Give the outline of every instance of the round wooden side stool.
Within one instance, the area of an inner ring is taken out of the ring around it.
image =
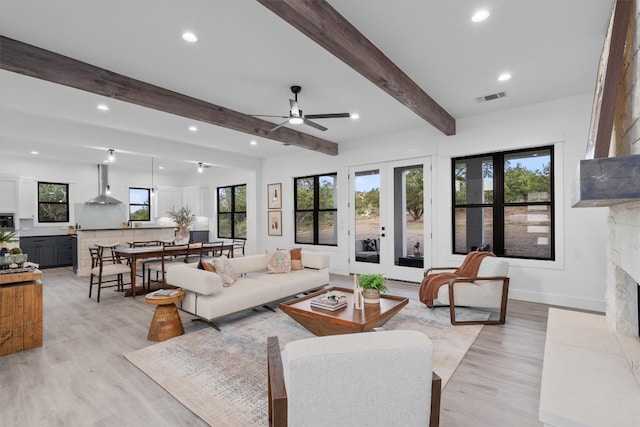
[[[185,295],[185,291],[179,288],[179,294],[171,296],[164,296],[156,295],[152,292],[144,296],[147,303],[156,305],[154,313],[149,329],[147,339],[155,342],[163,341],[183,334],[184,330],[175,302],[181,301]]]

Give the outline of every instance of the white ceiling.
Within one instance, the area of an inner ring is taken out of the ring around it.
[[[254,0],[195,0],[180,2],[173,0],[115,0],[100,2],[93,0],[0,0],[0,35],[38,46],[100,67],[247,114],[288,115],[291,84],[302,85],[299,103],[305,114],[356,112],[361,118],[316,120],[330,129],[323,133],[303,124],[296,129],[343,145],[372,136],[431,125]],[[611,10],[613,0],[394,0],[329,0],[330,4],[359,30],[456,119],[473,116],[593,91],[598,61]],[[9,72],[0,69],[0,150],[18,156],[30,156],[30,150],[39,150],[41,158],[72,158],[82,162],[99,163],[106,157],[107,147],[116,149],[119,164],[148,170],[150,156],[169,170],[186,171],[200,161],[214,165],[236,166],[248,155],[255,160],[302,149],[164,113]],[[492,14],[484,23],[474,24],[469,18],[479,8],[487,8]],[[475,98],[505,90],[508,97],[478,104]],[[180,38],[185,29],[195,32],[200,41],[190,45]],[[497,82],[497,76],[506,70],[514,76],[509,82]],[[111,109],[107,113],[96,110],[97,103],[107,103]],[[190,124],[198,125],[198,133],[187,131]],[[259,141],[257,146],[248,145],[251,139]]]

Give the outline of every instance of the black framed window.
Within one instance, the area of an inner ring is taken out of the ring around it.
[[[64,183],[38,182],[38,223],[65,223],[69,222],[69,185]]]
[[[150,196],[150,188],[141,188],[129,187],[129,221],[150,221],[151,219],[150,213],[151,209]]]
[[[464,254],[477,249],[491,250],[498,256],[533,259],[555,260],[555,251],[553,146],[501,152],[452,159],[453,228],[453,253]]]
[[[218,223],[218,238],[233,238],[246,239],[247,231],[247,215],[246,192],[247,188],[246,184],[223,187],[217,187]]]
[[[295,243],[307,244],[337,246],[337,172],[319,175],[295,178],[294,183],[295,217]]]

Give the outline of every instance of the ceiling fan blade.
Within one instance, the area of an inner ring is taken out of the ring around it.
[[[252,114],[249,116],[256,117],[265,117],[282,118],[288,118],[288,116],[278,115],[262,115]]]
[[[284,121],[273,128],[268,131],[270,132],[276,130],[281,127],[287,123],[288,123],[288,120],[286,120]]]
[[[304,124],[305,124],[315,128],[321,131],[326,131],[328,128],[325,127],[310,120],[309,120],[305,117],[303,118]]]
[[[300,117],[301,115],[300,109],[299,109],[297,101],[293,100],[290,99],[290,111],[292,116],[296,117]]]
[[[329,113],[327,114],[309,114],[305,116],[306,118],[313,119],[335,118],[348,118],[350,117],[350,113]]]

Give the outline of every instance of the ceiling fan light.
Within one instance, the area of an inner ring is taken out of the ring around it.
[[[300,117],[290,117],[289,119],[289,123],[292,124],[301,124],[305,121]]]

